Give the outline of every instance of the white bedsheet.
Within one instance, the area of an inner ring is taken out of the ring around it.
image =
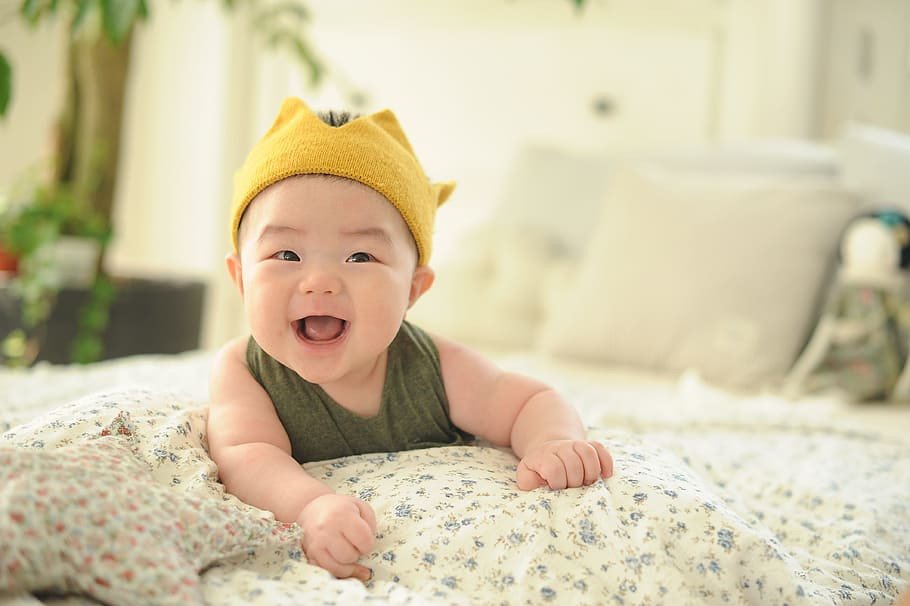
[[[503,450],[475,446],[370,455],[309,464],[307,469],[336,488],[368,500],[378,514],[379,530],[374,551],[364,562],[375,571],[371,582],[339,581],[305,563],[292,543],[277,550],[264,536],[262,550],[204,565],[200,585],[207,604],[391,603],[764,604],[888,604],[910,580],[910,448],[904,438],[910,426],[910,411],[905,407],[853,407],[829,399],[792,403],[770,396],[737,396],[713,389],[689,375],[679,380],[623,371],[562,366],[532,358],[511,357],[501,363],[548,380],[567,394],[579,407],[594,436],[603,439],[616,457],[616,477],[583,490],[519,492],[514,488],[514,456]],[[232,496],[221,497],[205,450],[204,431],[208,353],[172,357],[147,357],[110,362],[83,369],[40,367],[27,372],[0,370],[0,445],[50,449],[101,438],[102,430],[126,414],[131,424],[136,456],[150,467],[155,480],[171,487],[175,495],[222,499],[246,511]],[[2,594],[0,605],[34,604],[39,599],[22,592]],[[84,598],[69,597],[65,603],[85,603]]]

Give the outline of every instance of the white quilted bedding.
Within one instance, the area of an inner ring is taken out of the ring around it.
[[[515,459],[509,452],[480,445],[350,457],[306,466],[336,489],[369,500],[380,520],[375,550],[364,562],[375,571],[369,583],[336,580],[301,558],[296,527],[287,528],[223,492],[205,448],[206,381],[210,355],[197,353],[174,357],[141,357],[80,368],[39,367],[28,372],[0,370],[0,455],[6,456],[6,479],[0,487],[0,605],[109,603],[136,604],[351,604],[367,602],[381,604],[889,604],[910,581],[910,447],[906,439],[910,418],[908,407],[855,408],[833,401],[790,403],[768,396],[736,396],[708,388],[693,377],[670,381],[594,369],[579,370],[521,358],[503,359],[504,364],[553,382],[577,403],[595,436],[604,440],[616,459],[614,478],[580,490],[519,492],[513,482]],[[102,471],[61,495],[73,472],[61,469],[61,459],[100,461],[95,451],[112,455],[112,467],[135,469],[133,493],[171,500],[179,517],[208,506],[229,517],[220,535],[187,523],[182,540],[184,587],[164,592],[168,584],[154,575],[175,549],[167,532],[141,554],[146,564],[137,564],[122,529],[156,520],[148,499],[128,497],[123,481],[113,490]],[[62,531],[40,535],[52,521],[40,504],[78,499],[79,509],[55,508],[54,528],[64,528],[65,515],[109,516],[91,528],[115,537],[104,558],[74,560],[28,537],[44,536],[75,551],[93,549]],[[23,545],[37,568],[29,573]],[[32,503],[23,516],[17,505]]]

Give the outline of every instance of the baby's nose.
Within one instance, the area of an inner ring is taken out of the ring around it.
[[[341,289],[341,282],[337,273],[325,267],[319,266],[310,269],[303,278],[300,283],[300,290],[305,294],[324,294],[328,295],[337,294]]]

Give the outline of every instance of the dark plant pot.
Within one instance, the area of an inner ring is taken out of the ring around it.
[[[139,354],[173,354],[199,348],[205,289],[205,283],[197,281],[154,280],[131,278],[116,278],[114,284],[116,289],[103,342],[103,360]],[[88,290],[81,288],[65,288],[59,292],[55,307],[48,320],[37,359],[54,363],[69,363],[71,343],[76,335],[78,314],[88,298]],[[0,339],[20,325],[20,302],[10,294],[8,288],[0,288]]]

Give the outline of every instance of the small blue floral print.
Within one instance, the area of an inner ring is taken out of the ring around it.
[[[579,522],[580,530],[579,535],[583,543],[590,545],[596,543],[596,535],[593,529],[593,524],[589,519],[585,518]]]
[[[727,529],[722,529],[717,532],[718,539],[717,541],[726,551],[732,549],[734,544],[733,539],[733,534],[731,530]]]

